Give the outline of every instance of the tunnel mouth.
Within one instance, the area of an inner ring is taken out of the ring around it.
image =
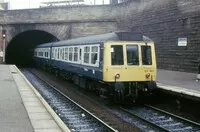
[[[5,60],[6,64],[14,64],[19,67],[34,67],[34,63],[33,59],[34,49],[37,45],[45,43],[58,41],[58,39],[56,37],[49,33],[44,31],[36,30],[30,30],[21,33],[16,36],[9,42],[7,47],[6,49]]]

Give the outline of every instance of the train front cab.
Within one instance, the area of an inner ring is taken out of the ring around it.
[[[112,95],[114,95],[114,98],[116,102],[124,101],[124,99],[130,99],[134,101],[137,99],[140,94],[141,93],[145,93],[149,94],[152,90],[156,88],[156,63],[155,50],[154,43],[152,42],[131,42],[118,42],[120,41],[116,42],[112,41],[114,42],[106,42],[104,45],[104,57],[103,74],[103,78],[104,82],[107,82],[112,88]]]

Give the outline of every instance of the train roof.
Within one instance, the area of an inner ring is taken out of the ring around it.
[[[142,35],[141,33],[135,32],[110,32],[112,33],[108,33],[99,35],[95,35],[91,36],[83,37],[72,39],[66,40],[55,42],[48,43],[39,45],[36,47],[43,47],[58,46],[78,44],[83,44],[88,43],[86,44],[99,43],[109,41],[145,41],[149,42],[147,41],[152,41],[151,39],[147,37]]]

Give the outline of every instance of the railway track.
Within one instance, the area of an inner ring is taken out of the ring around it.
[[[137,106],[130,108],[125,108],[121,107],[120,109],[122,110],[131,116],[133,116],[133,117],[143,121],[144,122],[155,128],[159,131],[176,132],[200,132],[200,124],[197,123],[183,118],[172,114],[156,108],[148,105],[143,105],[145,106]]]
[[[27,78],[42,96],[54,110],[63,121],[69,128],[71,131],[88,132],[106,132],[114,132],[117,131],[98,118],[82,107],[78,104],[62,93],[48,83],[43,80],[35,75],[29,71],[25,69],[20,69]]]

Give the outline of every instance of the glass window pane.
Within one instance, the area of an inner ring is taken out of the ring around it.
[[[91,47],[87,46],[85,47],[84,48],[84,63],[89,63],[89,60],[90,48]]]
[[[57,49],[55,49],[55,59],[57,59]]]
[[[53,60],[54,58],[54,49],[52,47],[51,56]]]
[[[145,65],[152,65],[152,59],[151,46],[141,46],[142,56],[142,64]]]
[[[68,48],[65,48],[65,60],[68,60]]]
[[[74,53],[74,61],[77,62],[78,60],[78,53]]]
[[[86,53],[90,52],[90,48],[91,47],[88,46],[84,47],[84,52],[88,52]]]
[[[58,48],[57,60],[58,58],[59,60],[60,49]]]
[[[69,60],[72,61],[72,53],[69,53]]]
[[[138,50],[138,46],[136,45],[128,45],[126,46],[127,58],[127,64],[130,65],[139,65],[139,61]]]
[[[98,46],[93,46],[92,48],[92,52],[98,52]]]
[[[84,53],[84,63],[89,63],[89,53]]]
[[[63,51],[61,47],[60,52],[60,59],[62,59]]]
[[[64,60],[65,54],[65,49],[63,47],[62,59],[63,60]]]
[[[74,50],[74,52],[78,52],[78,47],[75,47]]]
[[[78,47],[74,47],[74,61],[77,62],[78,60]]]
[[[70,47],[69,50],[69,61],[73,61],[73,47]]]
[[[91,53],[91,64],[96,64],[97,58],[97,53]]]
[[[111,64],[114,65],[123,65],[124,63],[123,50],[123,46],[121,45],[112,45],[111,48]]]
[[[73,47],[70,47],[69,50],[69,52],[73,52]]]

